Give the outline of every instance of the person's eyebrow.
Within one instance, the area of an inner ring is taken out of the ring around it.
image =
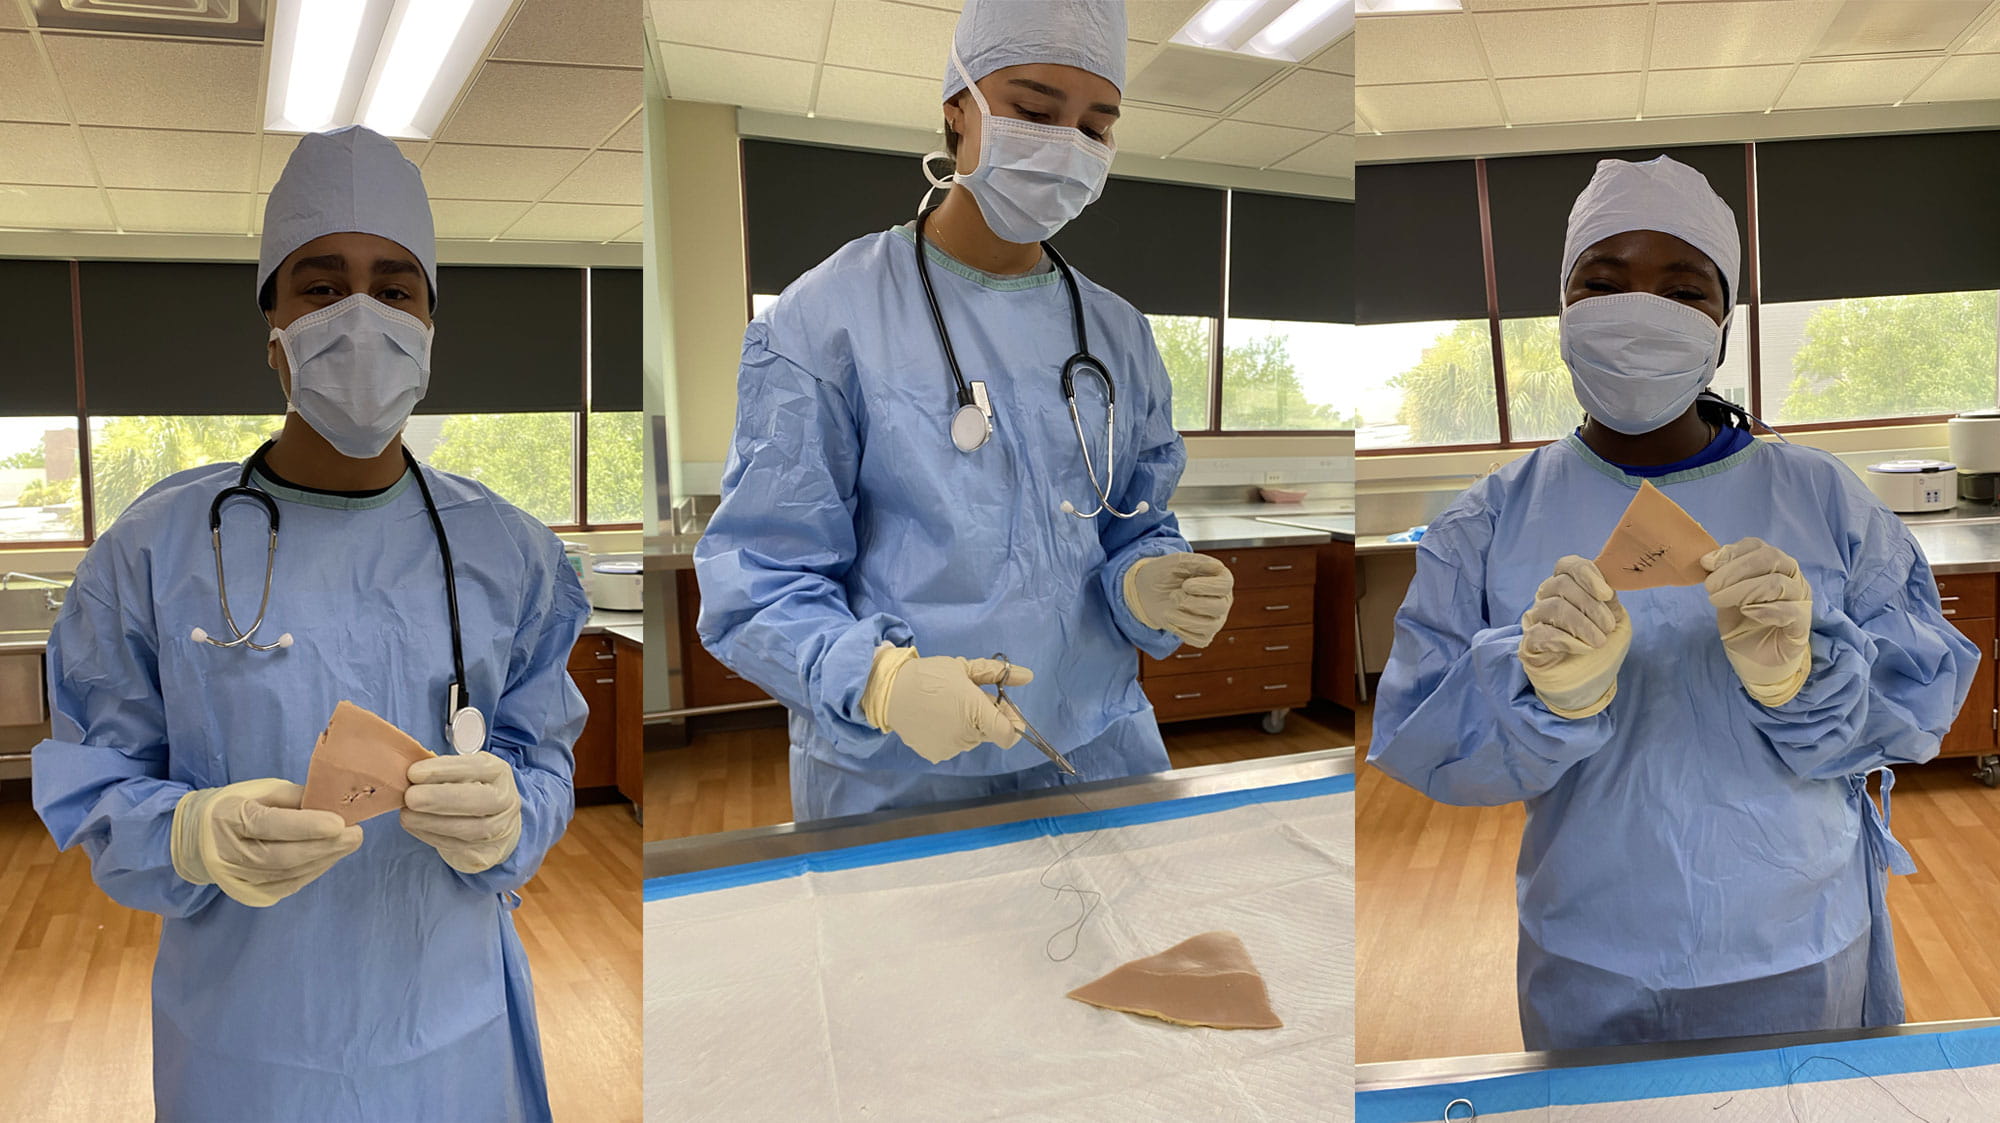
[[[381,259],[374,263],[372,271],[375,275],[400,275],[407,274],[411,275],[420,274],[421,270],[415,263],[405,259]]]
[[[1010,85],[1016,85],[1051,98],[1059,102],[1066,103],[1069,99],[1066,91],[1023,77],[1015,77],[1008,80]],[[1093,103],[1090,107],[1090,111],[1117,118],[1121,116],[1119,107],[1104,103]]]
[[[1719,270],[1710,263],[1687,260],[1680,260],[1666,266],[1665,271],[1671,273],[1688,273],[1698,275],[1713,280],[1719,280]]]
[[[1581,269],[1589,266],[1600,265],[1605,265],[1617,267],[1625,267],[1629,264],[1624,258],[1612,252],[1605,250],[1592,250],[1583,254],[1576,263],[1575,269]]]
[[[308,271],[344,271],[346,265],[344,256],[336,253],[301,259],[293,264],[292,269],[293,274]]]

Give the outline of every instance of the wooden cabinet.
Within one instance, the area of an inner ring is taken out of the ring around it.
[[[1945,575],[1937,580],[1944,615],[1980,650],[1980,662],[1971,689],[1955,723],[1942,740],[1940,757],[1989,756],[1999,751],[2000,695],[1996,695],[1995,655],[1996,649],[1996,574]]]
[[[590,711],[588,720],[574,747],[575,765],[572,785],[578,789],[612,786],[617,783],[617,689],[616,656],[610,636],[588,635],[581,638],[572,650],[569,662],[569,672]]]
[[[1140,678],[1160,722],[1251,713],[1270,713],[1306,704],[1313,696],[1314,609],[1320,554],[1318,546],[1209,551],[1228,566],[1235,580],[1235,600],[1224,629],[1207,648],[1182,647],[1164,659],[1141,657]]]
[[[696,630],[700,607],[700,595],[694,572],[687,570],[675,573],[680,643],[686,706],[692,708],[753,702],[767,699],[768,695],[758,687],[720,662],[702,646]]]
[[[615,730],[614,734],[615,782],[621,795],[637,808],[644,807],[643,755],[644,751],[643,650],[639,644],[619,636],[613,640],[615,685]]]
[[[1358,669],[1357,597],[1355,544],[1351,541],[1335,541],[1320,547],[1316,570],[1316,607],[1318,615],[1314,639],[1314,696],[1357,710],[1360,700]]]

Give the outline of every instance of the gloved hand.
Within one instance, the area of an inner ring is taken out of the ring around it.
[[[1717,623],[1727,656],[1750,697],[1770,708],[1789,702],[1802,688],[1810,668],[1811,589],[1794,558],[1756,538],[1745,538],[1701,557],[1700,563],[1711,572],[1704,585],[1717,614]]]
[[[1127,570],[1122,588],[1128,606],[1143,625],[1158,630],[1168,630],[1195,648],[1205,648],[1221,630],[1233,603],[1233,575],[1220,559],[1197,553],[1179,552],[1140,560]]]
[[[412,835],[432,846],[451,867],[465,874],[477,874],[500,863],[514,852],[522,832],[521,802],[511,764],[491,751],[471,754],[438,756],[413,763],[406,773],[411,785],[404,793],[405,808],[400,814],[401,825]]]
[[[862,702],[864,716],[876,729],[898,735],[906,745],[932,763],[941,763],[988,742],[1008,749],[1019,741],[1020,731],[999,706],[995,697],[980,689],[981,685],[1021,686],[1033,680],[1031,671],[994,660],[950,657],[920,657],[913,648],[884,644],[877,648]]]
[[[1631,626],[1627,613],[1593,561],[1572,554],[1557,561],[1554,575],[1539,585],[1534,602],[1524,614],[1518,655],[1534,690],[1548,709],[1562,718],[1579,719],[1601,712],[1615,696],[1617,673],[1631,646]]]
[[[194,884],[215,884],[230,898],[251,907],[267,907],[298,891],[362,844],[364,831],[358,826],[347,826],[336,812],[300,809],[303,786],[279,778],[261,778],[192,791],[177,801],[171,827],[170,851],[176,874]]]

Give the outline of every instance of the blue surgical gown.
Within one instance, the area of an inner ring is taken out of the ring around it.
[[[1903,1008],[1885,899],[1885,869],[1915,870],[1866,789],[1866,775],[1896,763],[1930,760],[1966,696],[1980,653],[1944,619],[1929,567],[1908,530],[1840,462],[1815,449],[1758,442],[1717,462],[1652,481],[1725,544],[1755,535],[1795,557],[1812,590],[1811,670],[1797,698],[1768,709],[1747,696],[1726,657],[1702,586],[1621,592],[1634,634],[1613,701],[1601,714],[1572,722],[1553,715],[1537,698],[1517,658],[1521,616],[1562,555],[1595,556],[1640,484],[1570,436],[1481,480],[1434,522],[1424,537],[1379,694],[1370,762],[1439,802],[1462,805],[1528,804],[1518,868],[1518,979],[1524,1036],[1530,1048],[1559,1048],[1899,1023]]]
[[[389,814],[365,822],[363,846],[288,899],[258,910],[176,875],[169,850],[173,807],[188,791],[269,776],[303,783],[316,738],[339,701],[351,700],[393,722],[434,752],[449,752],[442,726],[451,638],[438,544],[410,475],[382,496],[354,500],[266,485],[282,511],[270,605],[259,643],[291,631],[293,647],[269,652],[217,648],[190,638],[196,626],[225,635],[206,520],[212,498],[239,478],[237,465],[179,472],[136,500],[84,557],[48,643],[53,737],[33,749],[34,803],[60,847],[84,846],[98,885],[119,903],[165,916],[153,981],[155,1101],[159,1120],[543,1120],[550,1117],[527,962],[509,911],[572,815],[572,746],[587,713],[565,667],[588,610],[577,580],[550,531],[471,480],[427,472],[454,553],[470,699],[489,717],[489,748],[513,765],[522,803],[522,838],[511,857],[481,874],[460,874]],[[224,558],[235,619],[248,626],[264,582],[267,521],[259,504],[237,499],[224,508]]]
[[[923,656],[1008,656],[1037,677],[1008,695],[1087,780],[1158,771],[1169,765],[1151,708],[1136,679],[1138,651],[1164,657],[1180,643],[1171,633],[1142,626],[1123,601],[1122,580],[1135,561],[1189,548],[1167,506],[1186,461],[1172,418],[1169,381],[1142,314],[1078,273],[1090,346],[1117,385],[1117,459],[1106,485],[1119,510],[1150,504],[1140,517],[1080,519],[1059,509],[1065,499],[1085,511],[1096,505],[1058,375],[1076,349],[1068,298],[1057,272],[996,280],[932,250],[930,261],[938,302],[966,380],[985,382],[994,409],[992,440],[968,455],[949,439],[955,388],[920,284],[911,232],[901,228],[855,239],[790,286],[745,332],[735,433],[720,504],[696,549],[701,641],[722,661],[781,701],[790,711],[794,815],[809,820],[1054,784],[1054,768],[1025,741],[1005,751],[989,743],[938,765],[865,723],[860,702],[878,644],[914,645]],[[1100,480],[1104,478],[1104,398],[1095,378],[1079,378],[1076,394]]]

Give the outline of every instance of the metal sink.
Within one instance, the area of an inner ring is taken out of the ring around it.
[[[48,627],[38,629],[22,629],[0,630],[0,648],[5,648],[13,645],[24,644],[44,645],[51,633]]]
[[[0,589],[0,633],[19,631],[37,631],[45,633],[51,628],[68,590],[66,581],[61,588],[53,585],[31,585],[15,581]]]

